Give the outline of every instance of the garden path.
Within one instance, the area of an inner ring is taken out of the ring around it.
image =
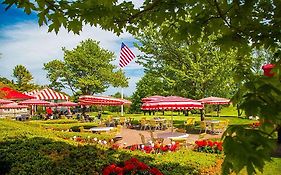
[[[125,144],[127,146],[135,144],[141,144],[142,142],[139,133],[143,134],[145,136],[146,140],[149,140],[151,138],[150,135],[149,130],[140,130],[134,129],[122,128],[121,131],[120,135],[121,135],[123,139],[117,142],[120,144],[124,145]],[[199,134],[191,134],[189,133],[188,132],[189,136],[187,139],[188,143],[193,143],[197,140],[199,139]],[[206,134],[204,138],[204,139],[215,138],[221,138],[222,134],[221,133],[219,134]],[[153,132],[155,138],[157,135],[157,134],[165,132],[170,132],[171,130],[172,129],[169,129],[165,130],[157,130]],[[166,138],[165,140],[164,138],[164,144],[168,144],[170,143],[170,139]]]

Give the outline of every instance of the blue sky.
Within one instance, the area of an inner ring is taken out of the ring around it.
[[[61,29],[57,36],[54,32],[50,33],[47,32],[47,26],[38,27],[36,14],[27,15],[20,9],[13,7],[7,11],[4,10],[4,7],[1,3],[0,8],[0,54],[1,52],[0,76],[12,79],[12,70],[16,65],[21,64],[27,67],[27,68],[32,74],[34,78],[34,83],[43,85],[49,83],[46,77],[46,73],[43,69],[43,64],[54,59],[63,59],[63,53],[61,49],[63,46],[70,50],[82,41],[89,38],[100,41],[100,46],[115,53],[116,60],[111,64],[118,65],[118,60],[121,42],[123,42],[137,55],[143,54],[133,46],[134,39],[129,33],[124,33],[119,37],[112,33],[101,29],[89,26],[84,26],[80,35],[76,35],[69,33],[65,29]],[[143,75],[143,68],[133,61],[126,67],[124,69],[126,76],[130,78],[128,88],[124,89],[124,95],[130,96],[135,90],[136,86],[136,82],[138,82]],[[103,94],[108,95],[114,94],[122,90],[118,88],[110,88]]]

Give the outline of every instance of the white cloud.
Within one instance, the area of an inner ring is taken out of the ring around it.
[[[43,64],[54,59],[62,59],[63,57],[62,47],[66,47],[68,49],[73,49],[80,41],[91,38],[100,42],[101,47],[109,50],[115,52],[116,58],[119,56],[120,46],[122,39],[131,40],[135,40],[129,33],[125,33],[120,36],[119,37],[112,33],[95,27],[85,26],[79,36],[69,33],[65,29],[61,29],[57,36],[54,32],[50,33],[47,32],[47,27],[38,27],[38,23],[28,22],[22,22],[14,25],[10,25],[0,29],[0,54],[2,52],[0,68],[0,75],[11,79],[12,70],[16,65],[21,64],[26,66],[29,71],[33,74],[35,83],[42,84],[48,84],[48,81],[46,77],[46,73],[43,69]],[[129,82],[130,86],[126,92],[126,95],[131,95],[135,88],[135,82],[140,79],[140,75],[135,75],[138,77],[131,78]],[[126,73],[126,69],[139,69],[142,67],[135,63],[133,61],[129,66],[124,69]],[[131,48],[136,55],[141,54],[136,48]],[[116,65],[118,64],[117,59],[112,63]]]

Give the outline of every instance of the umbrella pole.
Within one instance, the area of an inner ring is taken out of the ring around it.
[[[173,111],[172,109],[171,122],[171,131],[173,134]]]
[[[217,116],[220,117],[220,105],[218,105]]]

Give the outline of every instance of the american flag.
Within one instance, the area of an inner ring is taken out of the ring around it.
[[[122,68],[128,65],[135,57],[135,56],[131,50],[122,42],[121,47],[120,55],[119,66]]]

